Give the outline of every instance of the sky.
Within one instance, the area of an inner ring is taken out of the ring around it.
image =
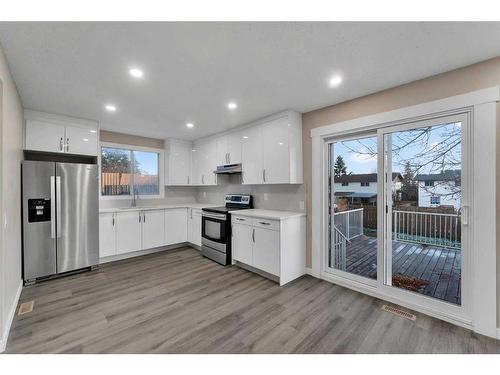
[[[337,142],[333,144],[333,155],[332,162],[334,163],[338,155],[342,156],[347,167],[347,173],[359,174],[372,173],[377,173],[377,137],[373,136],[347,141]],[[433,159],[433,155],[437,155],[441,153],[438,148],[448,144],[450,138],[449,135],[451,131],[456,135],[454,139],[459,139],[461,133],[460,128],[460,123],[453,123],[440,126],[433,127],[429,133],[429,139],[424,143],[428,151],[423,153],[424,144],[416,142],[403,148],[399,155],[393,155],[393,172],[403,172],[403,161],[410,160],[411,164],[421,165]],[[408,139],[412,136],[410,132],[406,131],[391,134],[393,145],[393,149],[406,143]],[[429,163],[428,165],[421,168],[418,173],[440,173],[436,168],[441,168],[441,164]],[[460,144],[445,154],[459,161],[461,157]],[[449,163],[445,163],[447,169],[460,169],[460,167],[451,167]],[[423,154],[419,159],[414,156],[419,154]]]

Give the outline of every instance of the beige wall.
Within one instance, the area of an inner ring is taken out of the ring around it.
[[[159,148],[164,149],[164,141],[160,139],[150,138],[120,133],[102,130],[100,132],[100,141],[103,142],[117,143],[122,144],[139,146],[142,147]]]
[[[0,85],[3,89],[1,97],[2,103],[0,114],[2,116],[0,124],[1,146],[0,160],[1,164],[1,214],[0,221],[1,225],[0,262],[0,299],[1,333],[5,336],[7,325],[7,320],[11,311],[16,308],[16,296],[21,280],[21,203],[20,170],[22,157],[23,111],[16,87],[10,74],[4,54],[0,46]]]
[[[461,94],[484,88],[500,85],[500,57],[410,83],[349,101],[303,114],[303,133],[304,177],[307,194],[307,207],[312,207],[311,196],[312,151],[310,133],[311,129],[322,126],[413,105]],[[311,209],[309,209],[307,220],[307,266],[311,266]],[[500,290],[500,254],[498,254],[497,263],[497,290]],[[497,171],[500,167],[500,147],[497,146]],[[498,170],[496,175],[497,183],[495,187],[498,195],[500,181]],[[497,129],[500,122],[500,105],[497,105]],[[496,200],[497,212],[500,212],[499,198]],[[500,324],[500,299],[499,297],[498,320]],[[499,232],[497,229],[497,244],[500,244]],[[500,227],[498,219],[496,228]]]

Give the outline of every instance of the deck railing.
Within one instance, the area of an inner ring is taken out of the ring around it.
[[[348,240],[342,232],[334,225],[334,236],[333,240],[334,240],[333,246],[334,252],[334,267],[337,269],[344,270],[345,272],[346,266],[346,248]]]
[[[444,247],[457,249],[461,249],[461,234],[460,227],[461,223],[459,214],[449,214],[425,212],[405,211],[394,210],[393,213],[393,239],[401,241]]]
[[[348,241],[354,238],[363,234],[363,207],[358,209],[350,210],[339,212],[334,213],[334,224],[337,229],[345,236]]]

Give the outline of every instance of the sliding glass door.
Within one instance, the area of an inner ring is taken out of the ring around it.
[[[337,140],[329,144],[329,248],[327,261],[330,272],[360,280],[366,283],[373,283],[377,278],[377,250],[378,246],[377,237],[377,231],[378,171],[378,142],[376,133]]]
[[[328,144],[328,245],[325,262],[327,272],[348,282],[359,282],[376,287],[382,293],[421,305],[445,309],[443,302],[452,308],[460,308],[466,297],[468,259],[467,255],[468,175],[468,116],[460,114],[398,125],[382,127],[375,133],[348,136],[331,140]]]
[[[462,305],[463,276],[464,232],[462,217],[467,206],[467,185],[463,175],[467,168],[464,162],[465,146],[464,138],[467,126],[467,119],[465,115],[458,115],[413,123],[383,130],[384,154],[386,218],[385,216],[384,279],[385,285],[411,292],[456,305]]]

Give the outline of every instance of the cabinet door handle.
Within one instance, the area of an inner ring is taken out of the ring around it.
[[[146,221],[146,217],[144,212],[143,214],[143,221],[145,224]]]
[[[230,154],[229,152],[228,154],[228,163],[230,164],[231,163]]]
[[[268,222],[259,222],[259,224],[266,225],[270,225],[270,223]]]
[[[236,218],[236,220],[241,221],[247,221],[244,219],[240,218]]]
[[[141,213],[139,213],[139,223],[141,223]]]
[[[113,214],[112,217],[112,226],[115,226],[115,214]]]
[[[254,244],[255,242],[255,229],[253,229],[252,234],[252,238]]]
[[[263,182],[266,182],[266,171],[267,170],[263,169]]]
[[[188,176],[187,179],[187,183],[189,186],[190,182],[190,176]]]
[[[62,138],[61,136],[59,145],[60,151],[63,151],[63,137]]]
[[[66,152],[69,152],[69,143],[70,139],[68,137],[66,140]]]

